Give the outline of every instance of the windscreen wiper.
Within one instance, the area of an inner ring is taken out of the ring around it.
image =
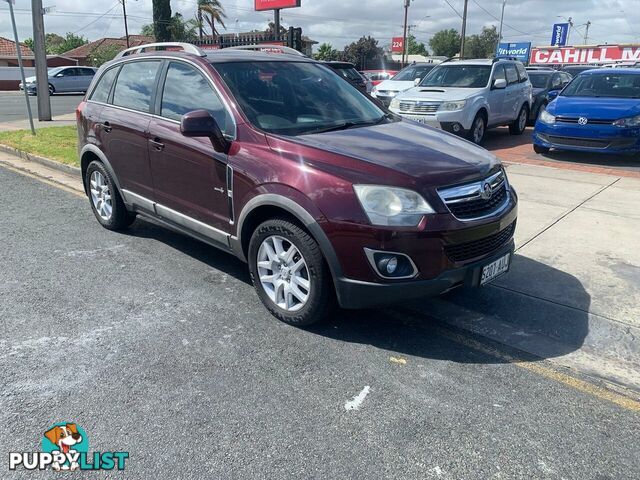
[[[346,122],[328,127],[312,130],[305,133],[307,134],[322,133],[349,129],[355,127],[368,126],[377,125],[381,123],[388,118],[388,114],[384,114],[381,118],[373,121],[361,122]]]

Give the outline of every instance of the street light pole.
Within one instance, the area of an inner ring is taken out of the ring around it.
[[[498,39],[498,47],[501,42],[502,40],[503,23],[504,17],[504,13],[507,0],[503,0],[501,17],[500,22],[499,32]]]
[[[405,59],[407,52],[407,32],[408,24],[407,26],[408,18],[408,11],[410,4],[411,0],[404,0],[404,25],[403,42],[402,67],[404,67],[406,63],[405,64]]]
[[[130,46],[128,30],[127,18],[126,7],[126,0],[120,0],[121,3],[123,8],[124,25],[125,29],[126,43],[128,49]]]
[[[592,24],[592,22],[588,20],[586,24],[585,25],[586,29],[584,39],[584,44],[587,45],[588,41],[588,37],[590,25]]]
[[[462,24],[461,37],[460,56],[460,60],[464,59],[465,38],[466,34],[466,27],[468,7],[468,0],[464,0],[464,6]]]

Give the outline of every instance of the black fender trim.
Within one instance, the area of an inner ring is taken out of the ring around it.
[[[278,194],[269,193],[259,195],[253,198],[245,205],[240,214],[237,225],[237,237],[231,237],[231,245],[234,251],[239,258],[246,262],[247,261],[242,248],[243,239],[242,234],[243,225],[249,214],[258,207],[265,206],[273,206],[281,208],[291,214],[305,226],[317,241],[330,269],[335,284],[336,280],[342,277],[342,269],[334,249],[328,237],[316,220],[310,213],[297,203],[289,198]]]

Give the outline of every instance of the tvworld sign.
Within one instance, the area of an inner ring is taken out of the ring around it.
[[[526,43],[500,43],[497,50],[496,58],[515,58],[519,60],[524,63],[528,63],[531,49],[531,43]]]

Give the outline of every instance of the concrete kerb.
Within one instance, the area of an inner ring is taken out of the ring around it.
[[[61,172],[79,176],[81,175],[81,168],[69,165],[68,165],[43,157],[20,150],[6,145],[0,144],[0,151],[14,155],[25,160],[40,164],[50,168]]]

